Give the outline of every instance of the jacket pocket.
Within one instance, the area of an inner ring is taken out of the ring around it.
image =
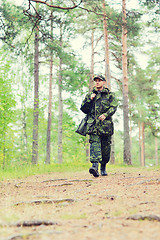
[[[100,135],[111,135],[109,136],[113,135],[114,129],[113,123],[112,120],[106,120],[106,119],[103,121],[99,121],[98,131]]]
[[[87,122],[87,134],[90,134],[88,135],[93,134],[94,134],[96,129],[95,124],[96,123],[95,119],[89,118]]]

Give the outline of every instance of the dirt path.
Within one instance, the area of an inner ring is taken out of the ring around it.
[[[90,176],[88,172],[66,173],[54,173],[46,175],[35,176],[22,179],[5,181],[0,183],[0,239],[3,240],[17,239],[42,240],[54,239],[59,240],[85,240],[98,239],[105,240],[109,239],[114,240],[126,239],[149,240],[160,240],[160,170],[134,169],[123,168],[109,172],[109,176],[96,178]]]

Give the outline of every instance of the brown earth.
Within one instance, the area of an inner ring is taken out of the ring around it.
[[[54,173],[29,177],[22,179],[11,180],[0,182],[0,240],[16,239],[43,240],[53,239],[60,240],[89,240],[93,239],[110,240],[130,239],[145,240],[160,240],[160,170],[154,170],[129,168],[119,168],[121,169],[108,170],[109,174],[107,177],[103,177],[95,178],[89,175],[88,171],[72,173]]]

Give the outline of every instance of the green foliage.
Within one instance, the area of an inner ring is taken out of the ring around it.
[[[12,92],[12,82],[10,77],[8,73],[9,73],[10,67],[10,63],[11,62],[7,61],[5,63],[3,53],[1,50],[1,61],[0,66],[1,70],[0,75],[0,87],[1,85],[0,92],[0,141],[0,164],[5,164],[5,159],[7,152],[13,144],[13,139],[14,139],[12,127],[11,125],[14,121],[14,108],[16,103],[14,99],[14,96]]]
[[[150,9],[154,8],[155,6],[160,7],[160,0],[140,0],[140,3],[145,6],[146,6]]]
[[[83,171],[89,168],[89,163],[85,162],[81,162],[73,161],[69,163],[66,162],[66,163],[61,164],[53,163],[49,165],[42,164],[34,165],[30,164],[32,163],[20,163],[17,161],[18,162],[13,162],[8,165],[5,169],[0,168],[0,180],[11,179],[22,178],[38,174],[42,174],[56,172],[70,172]]]
[[[120,164],[119,165],[123,164],[123,136],[122,132],[118,131],[115,131],[114,135],[115,149],[115,160],[116,164]]]
[[[83,64],[73,61],[71,61],[69,65],[62,71],[63,83],[63,89],[64,89],[72,94],[76,95],[75,94],[75,93],[77,90],[77,88],[79,92],[83,93],[83,89],[82,86],[87,86],[88,82],[87,80],[88,80],[89,71]]]
[[[159,56],[160,46],[159,48],[158,43],[156,47],[155,45],[154,47],[150,49],[151,50],[145,53],[148,54],[149,54],[150,58],[148,62],[148,68],[147,66],[148,72],[149,75],[150,73],[151,78],[153,74],[157,74],[153,76],[159,78],[156,80],[160,80],[160,74],[159,76],[160,70],[160,63],[159,65],[160,59],[160,54]]]
[[[144,7],[145,7],[146,12],[149,17],[147,21],[147,26],[153,26],[155,30],[155,32],[159,32],[158,31],[160,27],[160,23],[159,25],[160,19],[160,0],[140,0],[140,4]]]
[[[127,36],[129,37],[131,42],[136,38],[136,40],[138,40],[137,36],[139,36],[141,28],[141,26],[139,22],[140,19],[142,15],[141,13],[131,11],[130,13],[128,10],[127,17]]]
[[[1,31],[1,35],[0,39],[7,43],[9,47],[13,50],[15,49],[15,44],[18,44],[14,41],[17,37],[17,36],[21,34],[22,33],[22,29],[27,28],[29,27],[29,23],[27,19],[27,17],[25,17],[23,12],[23,8],[21,7],[16,6],[10,2],[5,1],[7,0],[2,0],[2,3],[0,7],[0,11],[2,18],[1,17],[2,24]]]
[[[70,106],[69,113],[68,110],[63,112],[63,126],[62,124],[63,130],[63,140],[62,138],[63,146],[63,162],[68,164],[74,162],[86,162],[85,145],[84,137],[82,137],[75,133],[76,128],[75,123],[73,119],[74,114]],[[57,145],[58,139],[58,130],[57,132],[58,126],[58,121],[57,116],[54,115],[52,120],[51,141],[51,163],[57,163],[58,161],[58,143]],[[43,136],[44,136],[40,141],[40,146],[39,146],[43,154],[42,155],[40,159],[40,162],[44,162],[45,156],[45,149],[43,149],[46,145],[46,132],[45,134],[46,128],[43,122],[43,128],[40,127],[41,131],[44,131]],[[42,135],[42,133],[39,134]]]
[[[24,163],[22,164],[18,162],[13,162],[4,169],[0,168],[0,180],[15,179],[22,179],[29,176],[42,174],[46,174],[60,172],[77,172],[84,171],[88,172],[88,168],[90,167],[90,163],[86,162],[80,162],[72,161],[74,162],[58,164],[57,163],[53,163],[49,165],[42,164],[34,165],[30,164],[32,163]],[[122,164],[118,164],[114,165],[109,165],[108,167],[110,172],[126,172],[131,171],[135,172],[138,170],[135,167]],[[155,170],[159,170],[160,166],[154,167],[150,167],[152,166],[148,165],[148,171],[155,169]]]
[[[158,61],[159,63],[159,56],[158,52],[159,48],[155,46],[152,50],[148,51],[147,52],[148,56],[150,56],[148,63],[148,65],[145,70],[144,70],[137,66],[134,69],[135,74],[131,76],[130,81],[129,91],[129,95],[131,102],[130,107],[131,105],[130,112],[131,110],[132,120],[134,120],[138,125],[138,121],[142,121],[146,123],[150,128],[152,132],[154,135],[158,132],[160,131],[159,126],[159,113],[160,109],[159,104],[159,92],[157,86],[158,83],[159,85],[159,70],[160,72]],[[134,84],[134,88],[132,87]]]
[[[73,118],[66,113],[63,116],[64,123],[63,126],[63,149],[64,161],[67,162],[78,162],[85,161],[86,157],[85,150],[84,142],[82,142],[82,138],[77,134],[75,132],[75,124],[72,119]]]

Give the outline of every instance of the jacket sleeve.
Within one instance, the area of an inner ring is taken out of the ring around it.
[[[82,103],[80,109],[83,113],[88,114],[92,105],[93,100],[91,100],[91,93],[88,93]]]
[[[113,93],[110,92],[109,103],[110,101],[110,106],[108,111],[104,113],[104,114],[106,118],[107,119],[111,117],[116,111],[117,110],[118,102]]]

